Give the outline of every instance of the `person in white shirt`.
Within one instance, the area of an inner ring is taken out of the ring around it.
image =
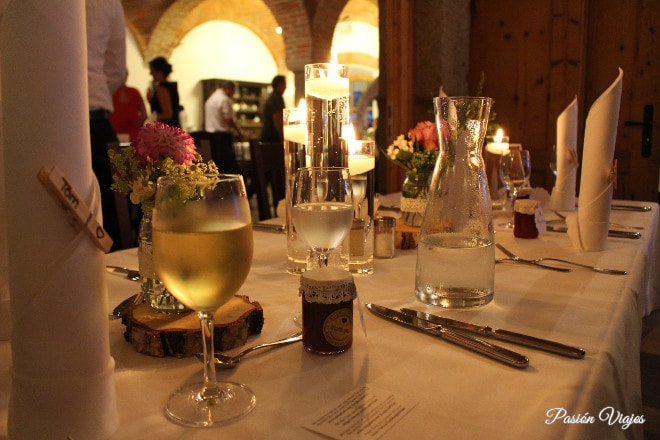
[[[205,131],[211,132],[211,150],[212,158],[222,173],[229,173],[240,174],[241,170],[237,162],[233,145],[234,139],[232,129],[237,133],[239,139],[244,138],[235,121],[232,105],[233,103],[232,98],[236,89],[235,83],[231,81],[224,82],[222,87],[215,90],[209,97],[204,104],[205,114]]]
[[[119,242],[119,230],[114,192],[110,188],[112,181],[112,171],[107,152],[109,143],[117,143],[118,139],[109,119],[113,106],[112,95],[124,82],[126,75],[126,49],[124,12],[120,0],[86,0],[86,22],[88,69],[88,93],[92,167],[100,186],[103,221],[103,226],[114,242],[112,251],[116,249]]]

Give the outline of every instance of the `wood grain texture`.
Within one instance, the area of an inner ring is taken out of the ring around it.
[[[144,302],[138,305],[131,304],[122,313],[122,322],[126,327],[124,335],[126,340],[134,347],[137,352],[158,357],[188,357],[203,352],[199,316],[193,311],[180,314],[164,314],[156,311]],[[217,310],[214,319],[215,328],[214,337],[214,350],[223,351],[244,345],[250,335],[261,333],[264,321],[262,306],[257,302],[250,302],[249,297],[237,295]]]

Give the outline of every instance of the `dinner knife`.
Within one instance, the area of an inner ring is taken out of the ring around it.
[[[652,210],[652,207],[648,205],[640,206],[630,205],[626,205],[612,204],[611,207],[612,210],[634,211],[639,212],[647,212]]]
[[[252,224],[253,229],[257,230],[261,230],[273,232],[277,232],[282,233],[286,231],[286,226],[281,224],[264,223],[260,222],[258,223],[256,222]]]
[[[398,311],[374,304],[367,304],[366,306],[371,312],[380,317],[388,320],[396,322],[443,339],[517,368],[526,368],[529,363],[528,358],[521,354],[467,335],[447,329],[441,325],[435,324]]]
[[[608,236],[618,238],[638,239],[642,237],[642,234],[639,232],[626,231],[612,230],[608,230]],[[558,232],[567,233],[567,227],[562,225],[554,225],[546,223],[546,227],[548,231],[554,232]]]
[[[420,311],[404,308],[400,311],[405,314],[434,324],[438,324],[452,329],[464,331],[485,337],[489,337],[534,348],[572,358],[581,359],[585,357],[585,351],[580,348],[570,346],[556,342],[506,330],[498,329],[494,329],[488,326],[481,326],[461,321],[451,319]]]

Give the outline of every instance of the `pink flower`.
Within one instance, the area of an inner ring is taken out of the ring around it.
[[[413,140],[416,144],[418,142],[422,144],[423,148],[428,151],[433,150],[437,150],[439,149],[437,128],[435,123],[428,121],[422,121],[409,131],[409,138]]]
[[[174,162],[183,165],[190,165],[194,159],[196,149],[193,138],[189,134],[178,128],[160,122],[156,122],[152,124],[147,124],[141,128],[132,144],[135,149],[136,156],[144,165],[148,162],[155,162],[165,157],[171,157]]]

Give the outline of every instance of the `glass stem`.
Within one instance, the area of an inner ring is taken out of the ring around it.
[[[319,253],[317,259],[318,257],[318,262],[319,268],[327,267],[328,265],[328,258],[327,254],[323,253]]]
[[[200,320],[203,342],[204,366],[204,385],[200,396],[203,400],[219,398],[222,392],[217,386],[215,365],[214,356],[214,325],[213,320],[214,316],[214,312],[208,312],[200,311],[198,314]]]

